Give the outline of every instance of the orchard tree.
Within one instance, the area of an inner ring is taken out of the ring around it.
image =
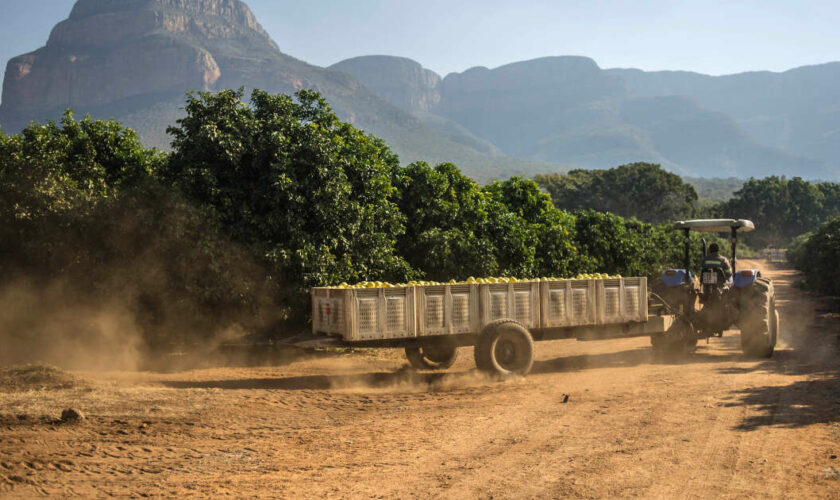
[[[418,162],[393,170],[394,199],[405,220],[405,233],[399,236],[397,246],[399,254],[414,268],[422,272],[425,277],[435,280],[463,279],[469,276],[492,276],[502,272],[498,258],[496,245],[488,233],[490,216],[504,211],[503,207],[491,207],[489,201],[477,183],[461,173],[455,165],[448,163],[440,164],[433,168],[424,162]]]
[[[536,182],[520,177],[514,177],[505,181],[494,181],[483,189],[491,198],[504,206],[521,220],[527,228],[527,241],[533,248],[533,259],[524,271],[526,276],[567,276],[585,270],[589,261],[581,256],[574,244],[575,219],[568,212],[557,209],[552,203],[550,197],[541,191]]]
[[[550,194],[553,202],[558,208],[568,210],[590,209],[601,212],[610,212],[623,217],[635,217],[643,221],[653,223],[661,223],[688,218],[694,215],[698,198],[694,187],[684,181],[677,175],[663,170],[659,165],[647,163],[633,163],[606,170],[591,170],[577,169],[564,174],[545,174],[535,176],[535,180]]]
[[[249,104],[243,101],[243,90],[189,94],[185,117],[168,130],[174,138],[165,177],[179,187],[189,200],[212,211],[226,233],[236,241],[252,248],[268,267],[271,279],[278,281],[290,293],[283,301],[291,306],[290,319],[301,322],[306,310],[308,287],[361,280],[403,280],[412,273],[408,265],[395,251],[395,241],[404,231],[403,218],[392,199],[395,193],[390,179],[399,160],[382,141],[340,121],[316,91],[301,90],[293,96],[253,91]]]
[[[789,251],[789,259],[794,266],[803,273],[807,285],[820,293],[833,296],[840,296],[840,268],[837,264],[840,260],[840,215],[828,220],[811,233],[805,234],[795,240]]]
[[[144,148],[133,131],[113,121],[93,120],[89,115],[80,121],[74,119],[72,112],[68,110],[59,122],[31,123],[21,133],[9,136],[0,131],[0,240],[0,268],[28,273],[55,274],[78,260],[78,248],[86,248],[77,241],[85,236],[85,224],[94,223],[89,217],[104,203],[115,200],[120,192],[147,181],[162,164],[165,157],[156,151]]]
[[[751,178],[734,194],[733,198],[716,208],[716,215],[729,218],[746,218],[755,222],[757,231],[744,235],[744,242],[757,247],[768,245],[783,247],[795,236],[814,229],[831,215],[826,210],[826,192],[831,193],[831,185],[824,185],[822,190],[816,185],[797,177],[790,179],[784,177],[773,176],[762,179]]]

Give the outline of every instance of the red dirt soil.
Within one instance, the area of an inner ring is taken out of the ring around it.
[[[166,373],[139,372],[73,373],[87,382],[76,388],[0,393],[0,496],[219,496],[432,498],[637,497],[654,498],[840,498],[840,319],[823,311],[824,302],[793,288],[794,271],[772,267],[764,273],[774,279],[783,328],[780,347],[771,360],[747,360],[741,355],[737,330],[699,346],[697,353],[681,364],[656,362],[645,338],[580,343],[572,340],[537,343],[534,370],[527,378],[500,382],[489,380],[474,370],[471,348],[462,349],[455,366],[442,375],[407,371],[401,351],[383,350],[302,359],[280,366],[217,368]],[[73,406],[88,417],[76,424],[61,424],[40,418]],[[741,261],[741,266],[770,267],[767,263]]]

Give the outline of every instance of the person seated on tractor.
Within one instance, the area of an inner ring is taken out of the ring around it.
[[[720,255],[719,251],[719,247],[717,243],[711,243],[708,247],[708,252],[705,258],[703,265],[704,268],[715,269],[720,269],[724,277],[728,282],[732,275],[730,261],[724,256]]]

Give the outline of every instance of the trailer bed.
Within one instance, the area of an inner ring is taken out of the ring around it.
[[[460,336],[477,334],[486,325],[498,319],[513,319],[529,330],[576,330],[580,327],[605,327],[611,325],[629,325],[648,322],[647,278],[624,278],[555,280],[483,284],[471,283],[358,289],[323,287],[312,288],[313,334],[331,336],[344,342],[364,344],[379,341],[409,341],[434,336]]]

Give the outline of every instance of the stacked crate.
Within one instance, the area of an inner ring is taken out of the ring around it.
[[[313,333],[339,336],[346,341],[363,341],[477,333],[488,323],[500,319],[514,319],[529,329],[589,326],[641,322],[647,321],[647,284],[645,278],[612,278],[600,279],[565,280],[483,284],[469,283],[376,288],[313,288],[312,293],[313,317]]]

